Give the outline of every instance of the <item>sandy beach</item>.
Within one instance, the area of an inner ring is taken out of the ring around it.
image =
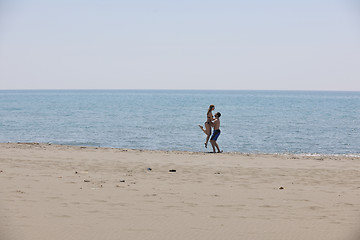
[[[293,240],[360,240],[360,157],[346,156],[257,155],[253,154],[225,153],[220,154],[134,150],[54,145],[45,144],[3,143],[0,148],[0,240],[7,240],[75,240],[166,239],[194,239],[199,240],[220,239]]]

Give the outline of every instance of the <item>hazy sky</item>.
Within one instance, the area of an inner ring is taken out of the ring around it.
[[[351,90],[360,91],[360,3],[356,0],[276,0],[272,1],[264,0],[245,1],[237,0],[207,1],[187,0],[178,1],[142,0],[125,1],[119,0],[0,0],[0,89],[235,89],[290,90]]]

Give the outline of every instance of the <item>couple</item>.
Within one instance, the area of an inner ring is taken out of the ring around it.
[[[219,112],[215,113],[215,119],[212,114],[212,111],[215,110],[215,106],[214,105],[210,105],[207,114],[207,120],[205,123],[205,130],[203,126],[199,125],[199,126],[206,135],[207,135],[205,144],[205,148],[207,148],[207,146],[211,133],[211,129],[213,126],[214,130],[213,134],[211,137],[210,141],[212,145],[213,151],[216,154],[215,147],[218,149],[217,153],[221,153],[223,151],[220,151],[219,147],[216,141],[220,134],[220,119],[221,113]]]

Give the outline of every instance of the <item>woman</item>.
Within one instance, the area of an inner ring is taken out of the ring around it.
[[[207,148],[207,146],[209,139],[211,135],[211,128],[213,125],[212,121],[214,120],[212,113],[213,110],[215,110],[215,106],[214,105],[210,105],[207,114],[207,121],[205,123],[205,130],[203,126],[199,125],[199,126],[206,135],[207,135],[206,140],[204,144],[205,144],[205,148]]]

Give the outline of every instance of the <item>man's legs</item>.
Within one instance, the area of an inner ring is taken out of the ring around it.
[[[217,143],[213,140],[210,140],[213,150],[214,154],[216,152],[215,149],[215,143]]]
[[[219,154],[221,152],[217,143],[217,141],[214,142],[214,143],[218,151]]]
[[[211,142],[214,154],[215,152],[216,154],[215,146],[218,151],[218,153],[222,153],[221,152],[217,143],[216,140],[212,140],[209,142]]]

